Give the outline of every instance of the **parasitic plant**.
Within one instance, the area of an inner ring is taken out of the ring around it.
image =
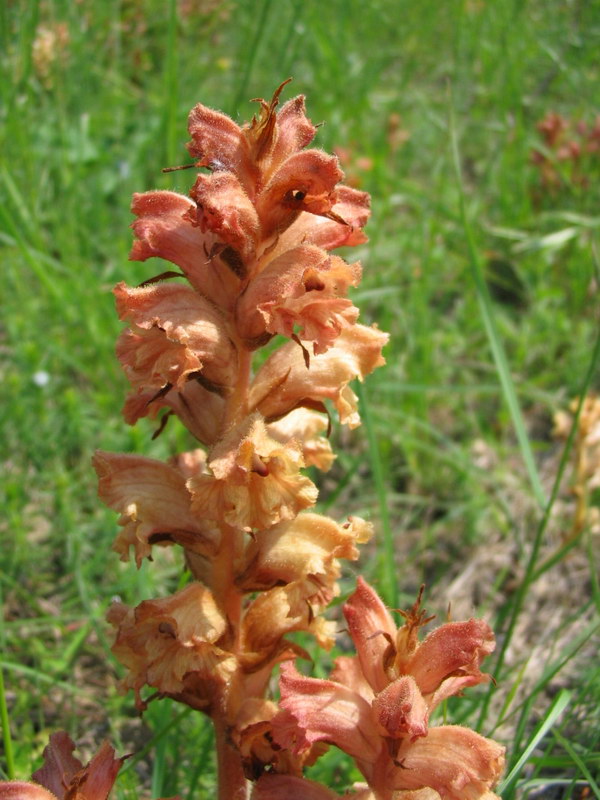
[[[364,800],[490,799],[502,769],[504,748],[466,728],[451,725],[429,726],[429,715],[443,700],[487,679],[479,664],[494,649],[494,634],[483,620],[447,623],[419,641],[419,629],[428,621],[417,600],[399,629],[373,589],[361,580],[343,610],[357,655],[337,658],[330,681],[304,677],[294,663],[307,654],[289,634],[300,631],[313,636],[319,648],[332,648],[336,626],[322,615],[339,590],[340,559],[358,559],[358,545],[371,538],[371,524],[355,516],[340,522],[313,512],[318,489],[302,471],[308,465],[327,471],[335,458],[326,436],[331,408],[350,429],[360,424],[356,397],[349,385],[384,363],[385,332],[357,322],[359,312],[346,294],[361,281],[360,263],[348,263],[332,251],[366,242],[363,228],[369,216],[369,195],[344,185],[337,157],[310,147],[316,131],[299,96],[278,107],[284,82],[248,125],[240,126],[223,114],[198,104],[189,114],[189,150],[199,172],[188,197],[165,190],[135,195],[132,260],[162,258],[176,266],[134,287],[121,283],[115,289],[118,316],[127,324],[117,343],[117,354],[132,388],[123,407],[125,419],[159,418],[157,432],[175,415],[199,445],[165,463],[137,455],[98,452],[94,458],[102,500],[119,514],[121,529],[114,546],[123,560],[150,558],[154,547],[181,547],[191,580],[173,596],[146,600],[134,609],[115,602],[108,615],[117,635],[113,652],[126,669],[123,688],[133,690],[139,710],[161,697],[170,697],[210,716],[215,729],[220,800],[327,800],[338,796],[302,774],[331,744],[350,754],[365,779],[352,796]],[[280,702],[276,703],[269,681],[281,663]],[[56,741],[52,752],[73,746]],[[269,344],[268,356],[254,356]]]

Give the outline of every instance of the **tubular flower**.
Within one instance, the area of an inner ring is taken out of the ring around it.
[[[232,384],[235,373],[235,351],[227,335],[222,316],[217,308],[190,287],[172,284],[162,284],[133,289],[122,283],[115,288],[118,314],[122,320],[130,322],[132,327],[122,334],[117,344],[117,354],[134,388],[152,388],[159,390],[173,386],[181,388],[191,375],[201,377],[217,391],[223,391]]]
[[[268,425],[267,430],[272,437],[283,443],[288,441],[292,438],[296,439],[302,446],[304,461],[306,466],[314,466],[325,472],[330,469],[335,459],[329,440],[320,435],[328,429],[328,423],[326,417],[322,414],[303,408],[298,408],[291,412],[281,419]]]
[[[494,649],[493,633],[482,620],[444,624],[419,642],[418,629],[428,621],[419,610],[419,601],[404,615],[407,623],[398,630],[377,594],[359,577],[357,590],[344,607],[344,613],[358,656],[338,658],[330,681],[305,678],[290,664],[283,664],[281,681],[282,711],[273,721],[274,738],[279,744],[300,753],[318,741],[333,743],[353,757],[377,798],[384,800],[404,796],[403,792],[429,789],[450,800],[495,797],[490,791],[500,777],[504,760],[502,747],[468,729],[457,726],[429,727],[429,714],[443,699],[460,692],[463,688],[490,679],[478,669],[482,659]]]

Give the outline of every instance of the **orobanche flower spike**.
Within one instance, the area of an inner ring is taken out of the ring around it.
[[[302,776],[302,768],[326,748],[323,744],[301,754],[274,743],[272,721],[280,711],[266,693],[275,664],[307,655],[287,634],[303,630],[328,650],[334,643],[335,626],[321,614],[338,592],[339,559],[358,559],[357,545],[371,538],[371,525],[358,517],[338,521],[313,513],[318,489],[302,471],[307,465],[327,470],[335,459],[325,435],[330,423],[327,400],[345,425],[360,424],[356,398],[349,385],[385,362],[380,352],[389,337],[375,327],[358,324],[359,311],[346,295],[361,279],[360,263],[348,263],[331,250],[367,241],[362,229],[369,216],[369,195],[343,185],[338,159],[310,146],[317,129],[306,116],[303,97],[295,97],[278,109],[283,83],[269,102],[261,100],[258,114],[242,128],[223,114],[198,104],[189,115],[189,149],[199,171],[189,197],[162,190],[134,196],[134,261],[160,257],[175,266],[133,288],[121,282],[115,289],[117,311],[126,326],[117,343],[117,354],[132,388],[123,409],[127,421],[160,416],[159,431],[170,416],[177,416],[198,442],[197,449],[162,463],[141,456],[98,452],[94,460],[103,501],[120,514],[121,531],[114,546],[123,560],[133,557],[138,565],[158,546],[180,546],[193,580],[171,597],[146,600],[135,609],[116,602],[108,614],[116,630],[115,655],[128,670],[122,687],[134,690],[138,707],[144,710],[150,697],[168,696],[209,714],[216,729],[220,798],[245,798],[251,790],[248,781],[267,773]],[[253,354],[277,336],[289,340],[271,351],[258,370],[252,371]]]
[[[159,190],[133,196],[133,260],[164,259],[171,264],[135,288],[120,282],[115,289],[117,313],[125,325],[115,350],[131,386],[123,409],[126,422],[156,418],[156,436],[176,416],[198,445],[164,463],[138,455],[98,452],[94,459],[101,499],[119,514],[121,530],[113,546],[123,561],[133,557],[138,567],[158,547],[180,547],[191,580],[175,595],[146,600],[134,608],[115,602],[107,615],[117,634],[113,652],[127,670],[121,688],[134,691],[137,708],[166,696],[207,714],[214,724],[220,800],[333,800],[337,793],[304,777],[304,771],[333,744],[353,758],[366,783],[353,789],[356,800],[491,800],[502,766],[504,748],[464,727],[430,724],[430,713],[446,698],[487,679],[479,664],[494,648],[494,636],[484,621],[447,623],[419,641],[418,630],[426,622],[417,602],[399,630],[374,590],[361,580],[343,609],[357,655],[337,658],[330,681],[304,677],[294,664],[308,655],[288,634],[301,630],[327,651],[333,644],[337,626],[322,615],[339,590],[340,559],[357,560],[358,546],[371,538],[371,524],[357,517],[337,521],[313,512],[318,489],[302,470],[309,465],[327,471],[335,458],[327,438],[331,412],[352,429],[361,423],[351,383],[382,365],[387,333],[358,322],[359,311],[346,294],[362,280],[360,263],[348,263],[332,250],[364,243],[370,196],[345,185],[337,158],[310,146],[318,130],[307,117],[302,95],[278,107],[285,81],[268,102],[260,99],[258,113],[242,127],[225,115],[199,104],[190,112],[188,149],[199,172],[188,196]],[[276,703],[271,680],[275,666],[281,665],[280,702]],[[109,757],[110,785],[120,764]],[[254,354],[269,344],[269,352],[253,366]]]

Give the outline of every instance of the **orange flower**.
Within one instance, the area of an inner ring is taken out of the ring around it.
[[[139,568],[143,558],[150,557],[152,544],[166,545],[177,543],[194,553],[206,556],[214,555],[218,547],[219,533],[205,521],[192,514],[190,493],[186,487],[186,475],[176,468],[155,460],[135,455],[119,454],[97,451],[92,462],[99,477],[99,497],[110,507],[121,514],[119,522],[123,529],[112,546],[124,562],[128,560],[130,546],[134,549],[136,563]],[[204,454],[197,450],[194,473],[203,467]]]
[[[291,519],[302,509],[314,505],[318,492],[313,483],[298,471],[304,465],[301,448],[294,439],[282,444],[269,436],[261,415],[255,413],[231,430],[213,447],[208,460],[209,474],[200,474],[187,481],[192,495],[192,510],[205,518],[246,530],[267,528],[285,519]]]
[[[227,638],[227,621],[217,606],[211,592],[199,583],[195,582],[166,599],[146,600],[133,610],[118,602],[109,609],[107,620],[118,629],[113,651],[118,659],[129,671],[122,683],[123,689],[134,689],[136,696],[136,705],[142,710],[147,706],[139,694],[144,685],[154,686],[161,693],[182,701],[209,714],[217,707],[227,693],[229,684],[238,666],[235,658],[219,645]]]
[[[372,534],[372,525],[358,517],[351,517],[346,525],[338,525],[333,519],[312,513],[304,513],[289,521],[282,522],[257,535],[249,545],[246,553],[247,567],[238,579],[238,584],[246,591],[265,590],[282,583],[289,583],[310,576],[315,576],[331,585],[339,577],[340,571],[337,558],[356,560],[359,554],[356,544],[368,541]]]
[[[207,445],[213,444],[221,428],[225,405],[223,398],[213,391],[206,388],[200,384],[198,375],[179,389],[172,388],[165,392],[152,389],[138,389],[129,393],[123,408],[124,420],[132,426],[139,419],[146,416],[154,419],[162,407],[169,409],[162,419],[157,433],[161,430],[170,415],[175,414],[197,440]]]
[[[132,211],[138,217],[132,226],[136,238],[129,256],[130,260],[144,261],[151,257],[159,257],[179,266],[193,287],[210,301],[223,308],[230,308],[239,292],[240,280],[225,259],[220,258],[219,239],[210,231],[203,232],[192,220],[196,218],[196,204],[187,197],[168,191],[153,191],[133,196]]]
[[[343,327],[354,323],[358,316],[358,310],[345,295],[350,285],[355,286],[360,282],[361,272],[359,264],[350,265],[337,256],[330,256],[323,250],[312,245],[301,245],[284,252],[270,262],[248,286],[239,299],[236,309],[237,324],[240,335],[250,348],[264,341],[265,332],[271,335],[277,333],[290,337],[294,334],[295,326],[299,327],[299,339],[314,341],[314,354],[325,352],[340,334]]]
[[[375,328],[356,324],[344,329],[327,352],[310,358],[308,367],[302,350],[296,343],[290,342],[273,353],[258,372],[250,389],[250,409],[257,408],[269,421],[278,419],[298,407],[310,407],[325,411],[324,400],[328,399],[333,402],[340,416],[340,421],[352,428],[360,424],[356,397],[347,384],[357,377],[361,379],[385,362],[380,352],[388,339],[388,335]]]
[[[137,388],[153,388],[163,391],[167,387],[175,386],[179,389],[192,377],[200,377],[217,391],[223,391],[232,384],[235,375],[236,353],[227,334],[223,317],[217,308],[192,288],[174,284],[161,284],[133,289],[120,282],[114,289],[120,319],[131,322],[131,329],[124,331],[117,343],[117,354],[132,385]]]
[[[457,726],[428,727],[429,712],[445,698],[489,678],[479,670],[480,661],[494,648],[493,635],[487,624],[479,620],[444,624],[419,643],[417,631],[427,621],[419,610],[419,601],[405,614],[406,624],[397,630],[391,617],[374,591],[359,577],[357,590],[343,609],[358,656],[337,658],[331,680],[318,680],[301,676],[292,664],[283,664],[281,682],[282,712],[273,721],[274,736],[278,743],[300,753],[317,741],[331,742],[352,756],[378,800],[402,798],[404,790],[430,789],[449,800],[492,798],[491,790],[500,776],[504,761],[503,748],[469,729]]]
[[[324,415],[304,408],[298,408],[288,414],[284,417],[267,425],[268,434],[282,443],[294,438],[301,444],[306,467],[314,466],[325,472],[330,469],[336,457],[331,448],[329,440],[320,435],[328,430],[328,420]]]

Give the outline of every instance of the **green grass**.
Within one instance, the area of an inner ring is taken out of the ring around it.
[[[115,594],[132,603],[175,587],[180,567],[174,554],[162,553],[150,570],[121,565],[111,550],[115,517],[99,504],[89,458],[96,447],[164,456],[186,447],[186,437],[174,424],[154,443],[149,425],[129,429],[119,416],[126,386],[112,351],[119,330],[109,289],[120,279],[134,284],[147,276],[147,266],[127,261],[130,194],[158,187],[187,191],[189,172],[162,174],[161,167],[186,163],[186,112],[199,100],[244,120],[255,111],[248,98],[269,95],[284,78],[295,77],[286,94],[306,93],[310,118],[319,123],[318,145],[349,150],[347,169],[374,198],[369,244],[359,249],[365,277],[354,297],[364,319],[391,333],[387,366],[370,377],[361,392],[365,425],[350,437],[333,434],[339,462],[321,482],[322,507],[333,515],[362,514],[376,522],[380,546],[358,566],[394,606],[411,604],[420,582],[427,582],[428,607],[443,617],[447,605],[487,616],[498,634],[499,648],[490,665],[497,685],[448,705],[451,716],[507,742],[510,758],[502,793],[506,800],[546,789],[555,797],[600,796],[598,535],[588,531],[564,548],[560,532],[570,528],[569,449],[551,438],[552,414],[579,394],[598,389],[598,285],[600,278],[599,153],[585,161],[589,185],[572,184],[561,164],[557,189],[544,193],[530,151],[542,143],[535,124],[550,110],[591,124],[600,110],[599,81],[600,11],[595,3],[572,0],[406,2],[341,0],[196,2],[188,15],[183,3],[152,0],[13,0],[0,7],[0,246],[2,253],[0,341],[3,501],[0,585],[4,614],[0,632],[4,685],[0,692],[4,745],[0,775],[27,777],[37,765],[50,731],[64,727],[91,752],[106,735],[124,752],[141,751],[118,782],[120,796],[212,797],[211,737],[202,719],[166,702],[139,720],[130,697],[118,697],[105,610]],[[41,29],[63,24],[69,40],[42,75],[34,43]],[[338,754],[313,769],[340,792],[353,777]],[[342,582],[351,592],[355,565]]]

